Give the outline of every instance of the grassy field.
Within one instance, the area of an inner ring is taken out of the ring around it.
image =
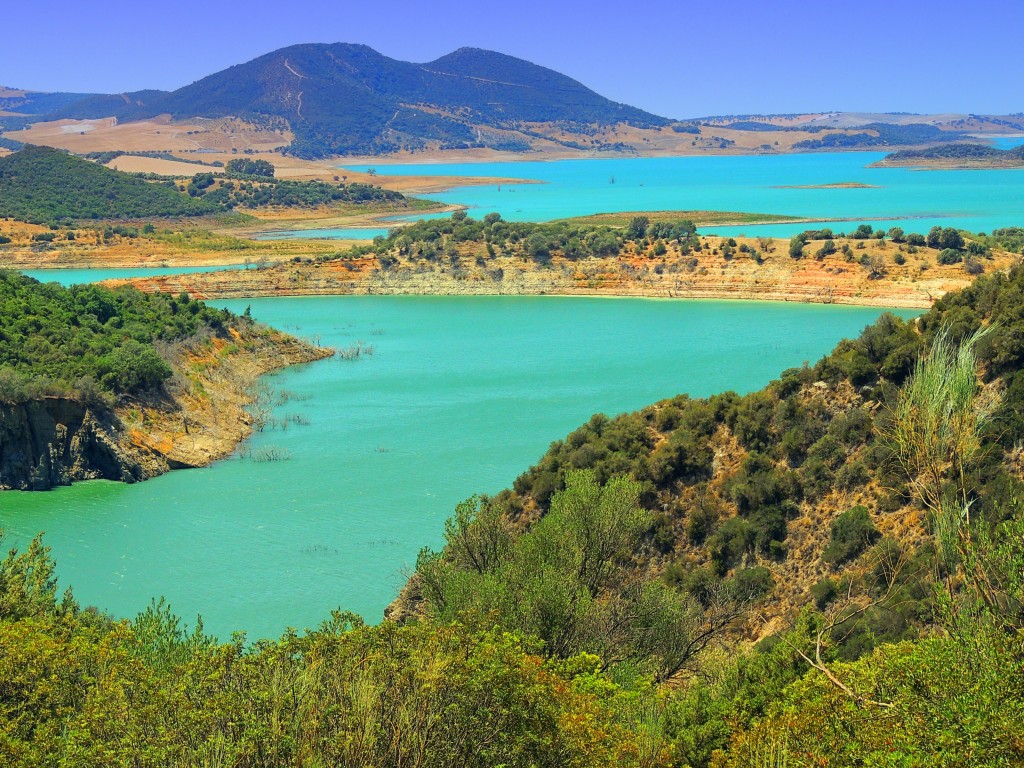
[[[187,122],[173,123],[168,119],[157,119],[120,123],[114,117],[90,120],[63,120],[36,123],[24,129],[3,134],[7,138],[24,143],[62,148],[79,154],[107,151],[181,151],[216,150],[229,152],[233,149],[240,151],[247,150],[268,151],[291,142],[288,134],[263,130],[237,119],[225,118],[216,120],[194,119]]]

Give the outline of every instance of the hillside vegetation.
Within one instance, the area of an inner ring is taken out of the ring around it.
[[[911,165],[921,162],[926,163],[939,161],[960,163],[966,165],[992,166],[999,167],[1015,167],[1024,166],[1024,146],[1003,150],[985,144],[969,143],[954,143],[918,150],[902,150],[888,154],[881,162],[882,164],[901,165]]]
[[[0,216],[35,223],[93,219],[113,219],[193,216],[214,212],[214,207],[180,193],[172,183],[148,182],[47,147],[27,147],[0,160]]]
[[[173,373],[157,348],[195,336],[201,329],[223,329],[225,322],[236,318],[224,310],[216,310],[183,296],[149,295],[127,288],[113,290],[89,284],[64,288],[54,283],[44,284],[12,272],[0,271],[0,402],[20,402],[58,393],[88,398],[104,393],[116,395],[131,394],[157,387]]]
[[[742,658],[714,684],[692,682],[683,686],[689,711],[674,723],[686,765],[762,765],[747,750],[788,754],[799,765],[863,765],[869,755],[896,754],[896,765],[957,765],[946,757],[971,751],[973,765],[995,765],[1024,756],[1011,724],[1024,710],[1020,673],[1010,671],[1022,653],[1022,586],[1011,565],[1024,554],[1020,446],[1024,438],[1024,352],[1021,348],[1024,269],[1017,267],[1008,278],[997,274],[942,300],[916,324],[886,316],[812,367],[789,370],[764,390],[743,397],[730,392],[701,401],[682,396],[614,419],[599,414],[552,449],[508,491],[462,505],[446,529],[447,546],[440,552],[423,551],[404,600],[392,607],[397,618],[410,609],[439,621],[491,619],[507,630],[541,638],[549,659],[594,653],[613,669],[625,664],[659,680],[707,669],[715,644],[760,637],[759,653]],[[762,680],[745,677],[747,664],[769,664]],[[989,698],[961,699],[980,678]],[[895,730],[876,728],[873,714],[894,717]],[[961,636],[966,623],[982,637]],[[834,736],[821,731],[826,722],[836,725]]]
[[[836,149],[882,147],[956,141],[965,138],[967,134],[961,131],[943,130],[933,125],[925,124],[898,125],[883,123],[871,123],[858,127],[855,132],[828,134],[819,139],[810,139],[798,142],[794,146],[795,150]]]
[[[198,173],[186,180],[175,180],[158,177],[142,178],[111,169],[56,149],[32,146],[0,159],[0,216],[30,223],[63,224],[85,220],[122,220],[198,216],[231,211],[237,208],[251,209],[263,207],[316,208],[348,203],[358,205],[381,204],[403,205],[407,199],[401,193],[362,183],[331,183],[316,181],[288,181],[273,178],[273,167],[264,161],[271,171],[258,173],[228,172],[226,177],[209,172]],[[240,163],[235,168],[246,170],[251,167]]]
[[[249,317],[210,308],[184,295],[146,295],[129,288],[111,289],[87,284],[64,288],[0,270],[0,495],[7,489],[42,491],[84,480],[103,479],[130,483],[145,480],[174,469],[203,466],[232,453],[260,422],[262,392],[255,386],[260,375],[291,364],[309,362],[331,356],[334,350],[316,347],[253,322]],[[0,756],[5,745],[0,734]]]
[[[691,211],[606,215],[548,223],[506,222],[495,212],[475,221],[460,210],[450,218],[428,220],[395,229],[370,244],[304,258],[241,274],[197,273],[131,281],[142,290],[185,291],[204,298],[235,298],[258,295],[412,294],[537,295],[589,295],[789,300],[926,308],[939,296],[969,284],[976,275],[1007,268],[1018,260],[1020,238],[969,234],[950,228],[934,228],[926,234],[906,233],[898,226],[885,231],[862,225],[847,233],[812,229],[787,240],[763,237],[720,237],[697,235],[693,221],[753,221],[758,215]]]

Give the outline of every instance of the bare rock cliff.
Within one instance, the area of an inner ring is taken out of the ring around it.
[[[121,425],[116,416],[96,410],[83,403],[67,399],[47,398],[20,404],[0,404],[0,489],[43,490],[85,479],[109,479],[130,483],[155,475],[146,456],[127,448],[120,438]]]

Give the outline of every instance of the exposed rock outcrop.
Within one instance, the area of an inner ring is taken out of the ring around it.
[[[160,464],[154,457],[136,449],[123,441],[123,429],[119,419],[106,409],[95,409],[83,403],[63,398],[47,398],[20,404],[0,404],[0,489],[46,490],[80,480],[93,479],[108,479],[131,483],[160,473]]]
[[[176,375],[160,391],[148,397],[125,400],[112,409],[65,398],[44,398],[21,403],[0,403],[0,490],[47,490],[81,480],[105,479],[130,483],[155,477],[170,470],[204,466],[229,455],[252,431],[255,418],[248,409],[258,398],[254,385],[262,374],[289,365],[313,361],[332,355],[333,350],[316,347],[272,330],[255,328],[239,330],[232,328],[222,335],[184,341],[169,352]]]

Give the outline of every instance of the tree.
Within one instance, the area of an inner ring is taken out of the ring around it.
[[[840,515],[832,524],[830,542],[823,554],[823,558],[826,562],[837,565],[856,557],[868,547],[876,542],[880,535],[874,525],[869,512],[865,507],[858,505]]]
[[[225,166],[225,171],[230,174],[254,176],[269,178],[274,178],[275,174],[275,167],[269,161],[263,160],[256,160],[245,158],[237,158],[229,160]],[[336,181],[338,177],[334,177]]]
[[[132,392],[155,388],[172,375],[171,369],[152,347],[132,340],[115,349],[105,360],[106,371],[102,379],[104,384],[123,392]]]
[[[803,257],[803,249],[808,240],[808,237],[807,233],[800,233],[792,237],[789,244],[789,255],[795,259],[799,259]]]
[[[938,237],[938,247],[944,249],[950,249],[961,250],[964,246],[964,240],[959,231],[951,227],[947,227],[942,229]]]
[[[634,241],[643,239],[647,235],[650,224],[650,219],[645,216],[638,216],[632,218],[626,230],[626,234],[627,238]]]
[[[873,280],[883,278],[887,273],[886,262],[884,256],[880,254],[875,254],[867,258],[865,265],[868,269],[868,278]]]
[[[527,254],[536,261],[543,263],[549,262],[551,257],[550,249],[550,245],[546,237],[539,233],[534,233],[527,238],[524,244],[524,248]]]

